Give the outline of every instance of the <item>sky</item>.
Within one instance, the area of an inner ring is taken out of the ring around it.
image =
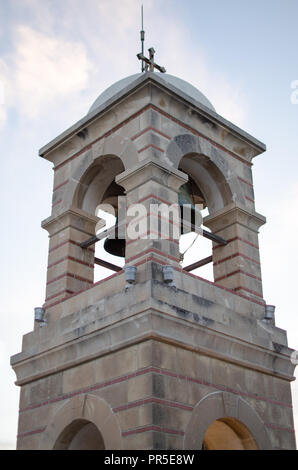
[[[257,212],[266,216],[267,224],[260,229],[260,243],[264,296],[267,303],[276,305],[276,325],[288,331],[289,346],[298,350],[298,314],[296,304],[298,204],[298,87],[297,26],[298,0],[208,0],[142,0],[57,0],[0,0],[0,106],[1,174],[0,194],[2,229],[0,233],[1,251],[0,294],[0,371],[2,381],[0,407],[0,449],[14,449],[16,444],[19,390],[14,384],[16,378],[8,359],[21,350],[22,335],[33,330],[33,308],[44,304],[48,245],[48,233],[40,227],[41,221],[50,215],[53,178],[52,165],[38,156],[39,149],[85,115],[97,96],[109,86],[120,79],[140,71],[140,64],[135,55],[141,50],[139,37],[140,23],[140,4],[144,4],[145,50],[154,45],[157,62],[166,68],[168,73],[182,78],[201,90],[213,104],[217,112],[266,144],[268,150],[254,160],[253,171]],[[298,421],[298,387],[295,381],[292,387],[296,428]],[[197,273],[210,276],[208,268]],[[104,275],[97,270],[96,276]]]

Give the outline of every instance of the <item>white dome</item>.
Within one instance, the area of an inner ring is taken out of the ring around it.
[[[159,76],[157,77],[166,84],[169,84],[175,87],[194,100],[195,100],[215,112],[215,109],[208,99],[202,94],[199,90],[189,83],[175,76],[169,74],[155,73],[153,74]],[[100,106],[117,94],[123,90],[141,76],[144,76],[144,73],[139,73],[124,78],[118,81],[109,87],[102,93],[98,97],[94,102],[88,112],[89,113],[93,112]]]

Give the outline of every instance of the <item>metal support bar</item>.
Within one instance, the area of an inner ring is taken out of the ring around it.
[[[85,241],[80,244],[80,247],[84,249],[107,237],[111,234],[114,234],[115,226],[104,231],[98,235],[95,235],[91,237]],[[211,240],[219,244],[220,245],[227,245],[227,241],[221,237],[203,229],[202,235],[206,238]],[[197,233],[202,233],[196,231],[196,226],[193,224],[191,224],[191,230]],[[121,225],[118,225],[118,230],[120,226]]]
[[[101,266],[116,272],[120,272],[123,268],[122,268],[118,266],[103,260],[95,257],[94,259],[94,263]]]
[[[188,228],[190,232],[194,232],[200,234],[204,237],[213,241],[214,242],[218,243],[220,245],[227,245],[228,243],[226,240],[219,236],[214,234],[213,233],[201,228],[201,227],[191,223],[185,222],[183,224],[183,229]]]
[[[94,244],[98,241],[99,241],[98,237],[96,236],[97,235],[93,236],[80,244],[80,247],[84,249],[85,249]]]
[[[109,236],[110,235],[114,235],[115,232],[119,231],[119,228],[126,224],[124,223],[120,223],[122,224],[118,224],[118,227],[114,226],[104,231],[97,235],[95,235],[91,237],[85,241],[80,244],[80,247],[84,249],[85,249],[99,241]]]
[[[183,268],[183,270],[188,272],[193,271],[193,270],[203,266],[212,262],[213,258],[212,256],[209,256],[197,262],[187,266]]]
[[[229,243],[226,240],[221,237],[214,234],[203,229],[203,237],[204,237],[213,241],[219,244],[220,245],[226,245]]]

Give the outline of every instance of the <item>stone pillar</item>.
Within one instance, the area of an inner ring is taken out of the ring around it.
[[[86,249],[81,249],[80,244],[95,233],[95,228],[98,218],[76,208],[71,208],[63,213],[55,217],[51,216],[42,223],[42,227],[49,232],[49,248],[46,291],[46,301],[45,306],[48,307],[53,304],[76,292],[83,290],[93,284],[94,258],[94,246]]]
[[[214,214],[207,216],[204,220],[204,225],[210,228],[213,233],[227,240],[228,244],[224,246],[213,243],[213,252],[214,282],[233,290],[239,293],[259,300],[263,299],[262,283],[258,239],[258,229],[267,221],[264,217],[255,212],[250,212],[245,208],[235,203],[233,203]]]
[[[179,266],[179,238],[173,238],[173,223],[169,223],[169,235],[168,239],[162,239],[163,235],[163,231],[160,225],[162,222],[167,223],[160,212],[155,211],[162,206],[167,210],[173,204],[178,205],[178,193],[180,186],[186,182],[188,178],[185,174],[171,167],[156,161],[150,161],[143,162],[131,170],[121,173],[116,179],[117,183],[125,188],[127,199],[127,209],[136,204],[141,204],[144,208],[144,212],[139,214],[139,229],[140,236],[136,239],[127,238],[126,243],[126,264],[134,265],[143,263],[153,257],[158,260],[162,264],[169,264],[175,266]],[[126,222],[128,226],[132,219],[138,218],[138,213],[132,217],[128,216]]]

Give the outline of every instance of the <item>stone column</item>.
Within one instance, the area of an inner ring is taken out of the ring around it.
[[[93,284],[94,258],[94,246],[83,250],[79,244],[94,235],[95,231],[95,226],[99,219],[84,211],[74,208],[70,208],[63,213],[55,217],[51,216],[42,223],[42,227],[49,232],[49,248],[45,308],[53,304],[76,292],[83,290]]]
[[[258,240],[258,229],[267,221],[263,216],[255,212],[250,212],[245,208],[236,203],[232,203],[214,214],[207,216],[204,220],[204,225],[210,228],[213,233],[220,236],[229,242],[225,247],[213,242],[213,252],[214,282],[246,296],[261,300],[263,299],[261,271]]]
[[[127,238],[126,243],[126,264],[134,265],[143,263],[150,258],[158,259],[161,264],[169,264],[175,266],[179,266],[179,238],[173,238],[173,223],[169,223],[169,235],[168,239],[162,239],[164,234],[161,231],[161,222],[167,223],[161,213],[156,211],[162,207],[167,209],[173,204],[178,204],[178,193],[180,186],[186,182],[188,178],[185,174],[159,161],[148,160],[143,162],[134,168],[119,175],[116,179],[117,183],[125,188],[127,201],[127,209],[135,204],[142,204],[145,211],[139,214],[139,230],[140,236],[136,239]],[[127,217],[126,223],[129,224],[133,218],[138,217],[138,213],[133,217]]]

